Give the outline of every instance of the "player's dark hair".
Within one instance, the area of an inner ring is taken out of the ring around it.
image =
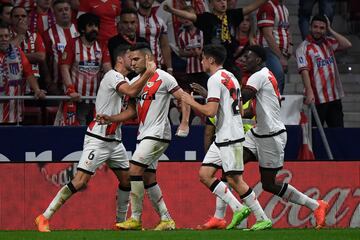
[[[246,46],[246,51],[251,51],[255,53],[260,59],[261,57],[262,62],[265,62],[266,60],[266,51],[262,46],[256,45],[252,45],[247,47]]]
[[[121,57],[124,56],[125,53],[130,49],[130,45],[124,44],[120,44],[122,45],[117,46],[113,51],[111,55],[112,59],[111,60],[113,69],[114,68],[116,63],[117,57]]]
[[[311,24],[315,21],[320,21],[325,23],[326,24],[327,24],[327,20],[325,16],[325,15],[318,14],[314,16],[313,16],[311,20]]]
[[[96,15],[92,13],[85,13],[81,15],[80,16],[77,20],[77,24],[78,30],[82,35],[84,33],[87,25],[91,26],[94,25],[98,27],[100,27],[100,18]]]
[[[137,16],[137,10],[134,8],[125,8],[124,10],[123,8],[120,14],[120,18],[122,15],[129,14],[133,14]]]
[[[0,14],[2,14],[5,8],[8,7],[12,7],[14,6],[10,3],[1,3],[0,6]]]
[[[139,50],[145,52],[153,54],[152,53],[152,52],[149,44],[145,42],[139,42],[135,44],[136,45],[131,46],[130,51],[135,51]]]
[[[205,45],[203,49],[204,55],[207,57],[212,57],[215,59],[215,63],[219,65],[222,65],[225,61],[227,56],[227,52],[224,46],[219,44],[207,44],[209,45]]]

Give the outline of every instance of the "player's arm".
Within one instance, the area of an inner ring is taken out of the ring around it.
[[[104,114],[97,114],[96,117],[96,121],[100,123],[101,124],[108,124],[114,122],[123,122],[136,117],[137,115],[135,103],[134,101],[130,101],[128,106],[127,109],[116,115],[111,115],[111,116]]]
[[[145,56],[146,60],[146,70],[139,79],[132,84],[131,85],[127,83],[127,82],[118,86],[117,91],[131,97],[136,97],[143,88],[146,83],[154,74],[156,70],[156,65],[153,59],[149,59],[148,55]]]
[[[170,13],[175,15],[175,16],[187,19],[193,22],[194,22],[198,19],[197,18],[196,14],[189,12],[183,10],[177,9],[171,6],[166,3],[165,3],[163,7],[164,10]]]
[[[252,99],[255,99],[256,97],[257,90],[255,88],[247,86],[244,86],[241,91],[242,101],[242,102],[246,102]]]
[[[263,34],[271,50],[279,57],[281,65],[282,65],[284,69],[286,69],[288,64],[287,61],[287,60],[282,53],[278,45],[275,40],[274,36],[273,35],[273,26],[268,26],[266,27],[262,27],[260,30]]]
[[[243,10],[243,15],[246,15],[254,11],[259,8],[262,4],[266,3],[269,0],[256,0],[254,1],[250,4],[244,7]]]
[[[74,102],[80,100],[80,94],[75,91],[75,88],[71,78],[70,69],[70,65],[66,64],[61,64],[60,66],[60,70],[63,81],[66,91],[66,95],[70,96]]]
[[[194,110],[198,111],[208,117],[214,117],[216,114],[219,106],[219,102],[217,101],[209,101],[205,104],[200,104],[194,100],[194,98],[189,94],[185,92],[183,92],[182,97],[182,101],[186,103],[191,106]]]
[[[182,101],[182,97],[183,93],[185,93],[180,87],[179,89],[172,93],[172,94],[178,101],[181,105],[182,117],[181,122],[178,128],[176,135],[181,137],[185,137],[188,135],[189,131],[189,124],[190,110],[190,106],[184,102]]]

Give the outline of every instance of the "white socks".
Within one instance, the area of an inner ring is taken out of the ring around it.
[[[131,217],[138,221],[141,221],[141,218],[143,206],[144,190],[144,186],[143,182],[142,177],[139,177],[139,179],[133,180],[135,179],[131,179],[131,205],[132,213]],[[137,178],[138,176],[134,177]]]
[[[146,187],[146,190],[149,198],[155,210],[159,215],[162,221],[163,220],[170,220],[172,219],[169,213],[163,198],[161,190],[158,184],[155,181],[155,183],[148,187]]]
[[[216,197],[216,209],[214,214],[214,218],[215,217],[219,219],[223,219],[225,217],[226,211],[227,203],[220,198],[221,197]],[[228,188],[231,192],[231,188],[230,188],[228,183],[226,182],[223,183],[228,187]]]
[[[67,184],[60,189],[43,214],[46,217],[44,218],[50,219],[53,215],[66,201],[68,199],[72,196],[73,193],[68,186]],[[73,187],[72,183],[71,186]],[[75,191],[76,193],[76,190]]]
[[[269,220],[256,197],[255,193],[254,192],[250,187],[249,190],[250,194],[249,194],[243,198],[242,199],[246,206],[247,205],[249,207],[254,214],[256,218],[257,221]]]
[[[217,180],[212,184],[215,185],[213,190],[212,192],[219,197],[230,206],[233,212],[236,211],[238,211],[243,208],[243,206],[235,197],[227,186],[222,182],[218,180]]]
[[[117,193],[117,200],[116,217],[116,221],[117,223],[124,222],[126,219],[129,203],[130,188],[128,189],[120,187],[119,186]]]
[[[291,202],[294,203],[301,205],[304,205],[309,208],[313,211],[319,206],[318,202],[315,200],[302,193],[292,186],[293,185],[288,184],[283,184],[283,188],[287,186],[287,188],[285,192],[282,197],[282,198]]]

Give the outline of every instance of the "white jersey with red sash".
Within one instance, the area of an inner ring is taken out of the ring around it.
[[[168,118],[169,106],[170,106],[171,94],[180,89],[174,77],[163,70],[157,69],[154,75],[147,83],[137,98],[137,111],[139,122],[139,127],[137,139],[140,140],[148,138],[153,139],[171,140],[171,129],[170,122]],[[132,79],[131,84],[140,78],[140,75]]]
[[[111,70],[106,73],[101,82],[97,96],[96,101],[96,114],[116,115],[121,112],[123,99],[126,96],[118,93],[117,89],[120,85],[125,83],[129,83],[128,79],[118,72],[114,70]],[[119,123],[113,123],[110,125],[99,125],[96,121],[92,121],[89,125],[87,131],[89,133],[92,135],[96,135],[95,137],[110,139],[121,140],[121,129]]]
[[[276,79],[273,74],[268,68],[265,67],[251,75],[246,84],[245,88],[249,88],[256,91],[256,125],[253,129],[254,132],[259,135],[267,135],[278,132],[285,129],[285,127],[280,117],[280,102],[281,98],[278,87]]]
[[[240,85],[238,81],[231,72],[224,69],[220,69],[210,77],[207,84],[208,89],[207,102],[219,102],[218,112],[216,113],[215,136],[216,134],[215,144],[222,144],[240,142],[244,140],[244,132],[243,127],[242,120],[239,107],[240,101],[241,96]]]

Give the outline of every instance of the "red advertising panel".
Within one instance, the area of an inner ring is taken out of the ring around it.
[[[35,163],[5,163],[0,165],[0,230],[34,229],[34,218],[44,211],[61,186],[67,183],[76,170],[75,163],[52,163],[41,166]],[[291,162],[286,163],[286,170],[282,170],[278,176],[283,180],[290,183],[301,191],[315,198],[322,198],[330,202],[330,209],[327,215],[327,224],[332,227],[360,227],[360,161],[344,162]],[[175,220],[178,228],[194,228],[199,224],[204,223],[214,212],[215,199],[211,192],[199,182],[197,174],[201,162],[161,162],[158,171],[158,180],[170,213]],[[95,175],[88,185],[86,189],[70,198],[66,203],[53,217],[50,222],[51,229],[109,229],[113,228],[115,217],[115,196],[117,185],[117,180],[109,168],[103,166]],[[273,220],[275,228],[292,227],[312,227],[314,222],[312,213],[306,208],[288,203],[263,191],[259,182],[258,166],[255,162],[246,165],[245,179],[254,189],[268,216]],[[159,219],[148,200],[146,200],[143,217],[143,224],[145,228],[151,228],[155,226]],[[243,225],[254,223],[254,216],[250,217]],[[227,219],[231,219],[231,212],[228,208]]]

